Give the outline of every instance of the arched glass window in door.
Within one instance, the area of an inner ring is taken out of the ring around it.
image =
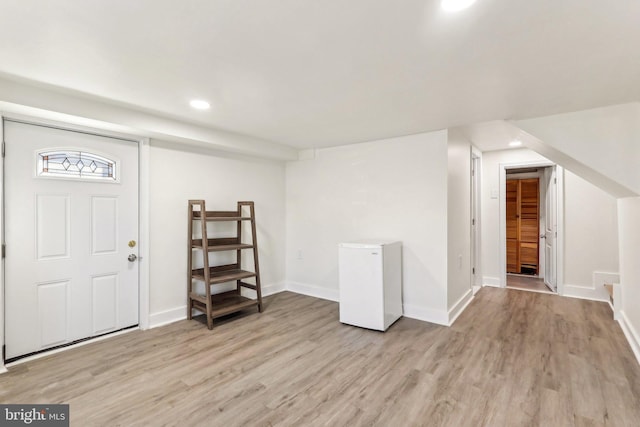
[[[117,166],[116,162],[99,155],[82,151],[72,150],[55,150],[53,151],[42,151],[37,153],[37,172],[38,176],[49,177],[57,177],[100,180],[111,182],[117,181]]]

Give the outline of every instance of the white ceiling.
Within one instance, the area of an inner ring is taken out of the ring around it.
[[[522,131],[514,125],[508,122],[499,120],[492,121],[479,123],[464,126],[460,128],[464,135],[480,150],[484,152],[489,151],[501,150],[513,148],[527,148],[523,146],[511,147],[507,144],[518,139]]]
[[[640,0],[480,0],[470,9],[454,14],[441,12],[438,0],[272,0],[0,0],[0,73],[73,90],[176,118],[303,148],[345,144],[493,120],[526,118],[640,100]],[[187,102],[194,97],[209,100],[213,109],[203,112],[190,109]]]

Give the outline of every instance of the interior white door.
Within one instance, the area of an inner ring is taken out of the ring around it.
[[[544,178],[546,186],[545,209],[545,227],[544,231],[545,259],[544,283],[553,291],[557,291],[557,253],[556,255],[557,247],[556,243],[557,239],[557,213],[556,166],[545,168]]]
[[[470,185],[471,191],[471,266],[471,282],[474,287],[478,285],[480,281],[478,279],[478,247],[478,223],[477,219],[478,215],[478,174],[477,176],[479,158],[474,156],[472,152],[471,159],[471,181]],[[477,288],[474,288],[474,295],[477,291]]]
[[[10,359],[82,339],[118,330],[138,324],[138,262],[128,260],[129,255],[137,256],[138,224],[138,150],[135,142],[5,120],[5,240],[6,244],[5,277],[6,358]]]

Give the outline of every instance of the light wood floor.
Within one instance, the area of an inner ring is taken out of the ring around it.
[[[506,278],[507,280],[507,287],[515,289],[535,291],[540,292],[553,293],[544,283],[543,279],[535,277],[531,277],[516,275],[507,274]]]
[[[640,368],[607,304],[542,294],[485,287],[451,328],[402,318],[385,334],[339,324],[338,304],[285,292],[266,299],[266,311],[260,315],[252,313],[219,324],[211,331],[198,321],[183,321],[149,331],[137,331],[16,366],[0,378],[0,403],[70,403],[72,426],[265,426],[269,425],[304,426],[418,425],[433,426],[580,426],[593,425],[638,426],[640,415]]]

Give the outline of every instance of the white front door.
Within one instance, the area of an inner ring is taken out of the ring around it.
[[[545,209],[545,227],[543,236],[545,248],[545,259],[544,264],[545,268],[544,275],[544,281],[547,286],[554,291],[557,291],[556,257],[557,219],[557,213],[556,166],[545,168],[544,177],[546,186]]]
[[[138,150],[135,142],[7,120],[4,124],[6,151],[4,172],[5,192],[5,300],[6,358],[9,359],[128,327],[138,324],[138,261],[128,261],[129,254],[137,255],[138,225]]]

